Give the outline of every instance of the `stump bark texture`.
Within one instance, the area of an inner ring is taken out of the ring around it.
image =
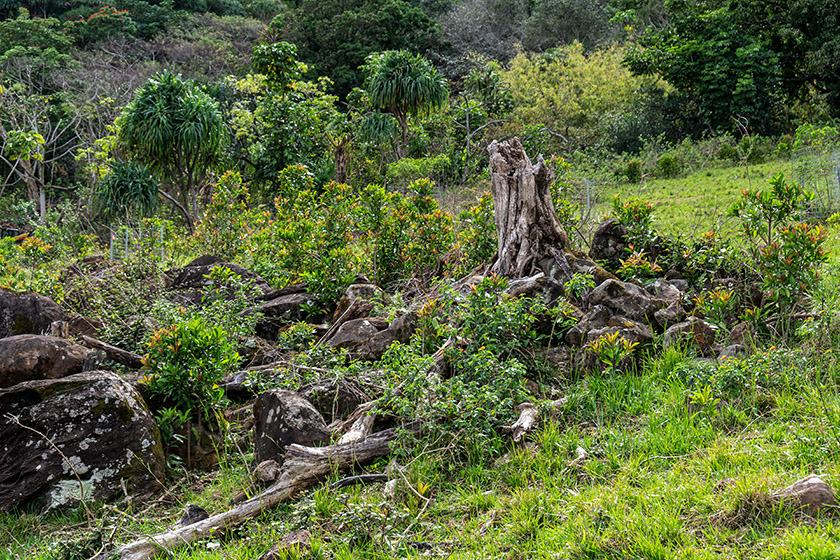
[[[535,165],[531,163],[518,138],[503,142],[494,141],[488,148],[490,156],[491,183],[497,231],[498,254],[489,272],[512,278],[531,276],[537,268],[546,268],[546,259],[551,259],[559,266],[566,264],[565,253],[571,251],[568,238],[555,212],[550,190],[553,174],[540,155]]]

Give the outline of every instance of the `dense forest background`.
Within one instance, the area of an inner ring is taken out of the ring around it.
[[[401,189],[417,178],[430,176],[443,189],[476,185],[487,169],[486,146],[491,138],[519,135],[528,151],[560,156],[567,162],[625,178],[627,163],[639,156],[652,173],[660,156],[678,143],[719,137],[725,156],[764,137],[791,134],[803,123],[828,123],[840,113],[840,46],[837,5],[829,0],[800,0],[784,4],[760,1],[614,0],[360,0],[283,2],[279,0],[112,1],[6,1],[0,7],[0,73],[1,77],[0,154],[6,220],[23,223],[27,212],[42,216],[61,201],[72,201],[89,221],[136,220],[160,210],[160,193],[165,211],[192,227],[212,193],[211,186],[224,170],[237,170],[259,203],[282,194],[281,170],[302,164],[318,187],[332,180],[362,186],[373,182]],[[389,99],[370,91],[389,69],[381,53],[405,50],[401,63],[421,90],[415,99]],[[30,205],[14,206],[10,193]],[[440,85],[436,98],[424,89]],[[679,175],[679,160],[667,169]],[[191,138],[177,137],[191,126]]]

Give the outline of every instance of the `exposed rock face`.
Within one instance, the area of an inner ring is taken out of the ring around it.
[[[614,313],[619,314],[631,320],[646,323],[655,323],[655,312],[668,306],[666,301],[652,296],[642,289],[634,284],[617,280],[607,280],[598,286],[589,296],[589,302],[593,305],[603,305]]]
[[[0,339],[0,388],[10,387],[18,383],[26,381],[46,379],[58,379],[82,372],[91,350],[65,339],[48,336],[25,334]]]
[[[304,398],[291,391],[275,389],[267,391],[259,396],[254,406],[255,426],[255,447],[256,459],[258,463],[271,459],[281,463],[287,446],[293,443],[304,445],[314,445],[329,440],[330,434],[320,413]]]
[[[797,508],[814,517],[823,512],[837,513],[838,504],[834,492],[831,487],[815,474],[812,474],[773,494],[774,499],[793,503]]]
[[[270,298],[263,302],[258,309],[263,315],[263,319],[258,324],[256,328],[256,335],[268,340],[276,340],[280,327],[296,322],[311,319],[310,314],[307,308],[315,306],[317,299],[315,295],[306,290],[306,285],[297,285],[270,293],[265,297]]]
[[[696,317],[689,317],[686,321],[673,325],[666,330],[664,337],[664,345],[667,347],[675,344],[681,341],[688,341],[700,351],[706,355],[715,341],[715,337],[718,329],[705,321]]]
[[[680,290],[670,281],[663,279],[658,279],[646,287],[646,291],[651,295],[655,297],[663,300],[671,304],[679,301],[682,294]]]
[[[250,280],[263,294],[268,293],[271,289],[267,282],[260,276],[237,264],[226,262],[216,256],[204,255],[187,264],[175,277],[172,282],[171,289],[176,291],[199,292],[202,288],[212,285],[212,281],[207,277],[215,267],[226,267],[246,281]]]
[[[130,493],[141,496],[159,489],[165,466],[157,424],[139,394],[125,381],[113,373],[99,371],[82,373],[57,380],[28,381],[0,391],[0,481],[0,510],[9,511],[17,506],[32,505],[42,511],[77,502],[80,497],[80,478],[86,500],[106,500],[122,492],[121,481],[125,482]],[[10,415],[26,428],[11,420]]]
[[[621,256],[625,254],[628,244],[626,228],[617,221],[614,217],[601,223],[596,229],[593,235],[590,254],[593,259],[599,261],[605,261],[617,265]]]
[[[66,321],[67,317],[63,309],[50,298],[32,293],[20,294],[0,288],[0,338],[23,334],[42,334],[49,331],[51,324],[56,321]]]

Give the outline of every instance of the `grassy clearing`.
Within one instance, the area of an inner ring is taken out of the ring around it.
[[[598,214],[609,213],[609,206],[614,195],[637,196],[654,203],[654,227],[663,234],[685,237],[694,237],[713,228],[727,229],[732,226],[726,214],[742,191],[750,187],[761,187],[772,177],[781,172],[790,179],[790,160],[774,160],[757,165],[724,167],[710,167],[684,177],[671,179],[658,179],[640,184],[624,184],[606,190],[601,197]]]

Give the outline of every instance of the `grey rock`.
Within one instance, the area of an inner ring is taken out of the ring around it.
[[[317,299],[314,294],[304,290],[281,294],[259,305],[258,310],[263,316],[256,328],[256,334],[267,340],[276,340],[280,327],[311,318],[309,309],[317,304]]]
[[[683,321],[685,317],[685,312],[681,305],[676,301],[674,301],[665,308],[658,310],[654,313],[654,319],[659,326],[665,329],[672,325],[674,325]]]
[[[237,264],[226,262],[219,258],[211,255],[204,255],[187,264],[182,270],[175,275],[170,288],[176,291],[198,292],[203,288],[212,285],[212,281],[208,277],[215,267],[226,267],[246,281],[250,280],[263,294],[270,292],[271,288],[263,278],[247,269]]]
[[[5,289],[0,289],[0,338],[24,334],[42,334],[49,332],[51,324],[56,321],[66,321],[67,317],[63,309],[50,298],[32,293],[19,294]]]
[[[45,379],[57,379],[82,372],[85,368],[86,361],[91,353],[89,349],[66,339],[41,335],[25,334],[0,339],[0,388],[10,387],[20,382]]]
[[[255,449],[257,463],[272,459],[282,464],[285,448],[291,444],[312,445],[321,443],[329,440],[330,435],[322,415],[304,398],[291,391],[276,389],[263,392],[254,404],[255,430]]]
[[[743,345],[738,344],[734,344],[726,347],[722,349],[718,356],[719,361],[729,357],[745,357],[748,353],[746,349]]]
[[[623,255],[628,246],[627,231],[616,219],[612,218],[600,223],[593,234],[590,252],[590,256],[597,261],[605,261],[614,265],[618,263],[620,256]]]
[[[182,515],[177,524],[178,527],[184,527],[191,525],[209,518],[208,512],[203,508],[194,504],[187,504]]]
[[[367,317],[373,309],[375,299],[382,296],[382,290],[373,284],[369,283],[356,283],[349,285],[344,294],[339,300],[333,315],[333,323],[341,319],[350,320]]]
[[[682,295],[681,290],[677,289],[670,281],[663,279],[658,279],[644,288],[651,295],[670,303],[678,302]]]
[[[42,511],[78,503],[81,494],[79,480],[86,500],[106,500],[123,493],[123,485],[135,496],[142,497],[159,490],[165,464],[157,424],[139,393],[127,382],[112,372],[98,371],[82,373],[56,380],[28,381],[0,391],[0,454],[0,510],[9,511],[18,506],[33,507]]]
[[[566,333],[564,338],[566,342],[573,346],[580,346],[585,342],[587,333],[591,330],[606,327],[610,318],[613,314],[608,308],[602,305],[594,305],[583,317],[581,320]]]
[[[590,305],[602,305],[614,312],[634,321],[646,323],[655,323],[655,312],[666,307],[668,302],[652,296],[643,289],[631,283],[618,280],[607,280],[594,289],[589,296]]]
[[[685,321],[674,325],[668,328],[665,332],[663,343],[665,348],[681,342],[687,341],[704,354],[708,353],[714,343],[718,328],[699,318],[695,317],[690,317]]]

